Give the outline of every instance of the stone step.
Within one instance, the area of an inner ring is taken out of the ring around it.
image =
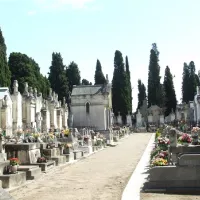
[[[7,161],[0,162],[0,175],[3,175],[3,173],[5,169],[5,167],[9,166],[10,165],[10,161],[7,160]]]
[[[57,156],[49,158],[54,161],[55,161],[56,166],[58,166],[58,165],[66,163],[66,156]]]
[[[2,182],[2,187],[5,188],[17,187],[25,183],[26,181],[26,172],[18,172],[15,174],[10,174],[4,175],[0,175],[0,179]]]
[[[55,161],[51,160],[49,160],[45,163],[35,163],[30,165],[40,166],[39,167],[41,168],[42,172],[46,172],[47,171],[56,165]]]
[[[27,180],[31,180],[35,179],[34,180],[38,179],[41,175],[41,168],[38,166],[36,166],[32,165],[34,166],[28,165],[21,165],[18,167],[18,171],[22,171],[26,172],[26,178]]]
[[[74,156],[74,160],[76,160],[82,158],[84,156],[84,152],[80,150],[75,150],[74,152],[73,150]]]
[[[66,156],[66,162],[69,162],[74,160],[74,153],[72,152],[69,154],[63,154],[63,156]]]

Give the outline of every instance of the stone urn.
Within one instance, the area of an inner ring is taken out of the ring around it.
[[[10,170],[12,174],[16,174],[18,169],[18,165],[11,165],[10,168]]]

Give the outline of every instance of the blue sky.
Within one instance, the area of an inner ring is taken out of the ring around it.
[[[178,101],[181,97],[182,70],[184,61],[188,63],[193,60],[195,63],[197,72],[200,68],[200,11],[200,0],[170,0],[166,1],[156,0],[73,0],[0,0],[0,25],[6,42],[8,55],[12,52],[19,52],[24,53],[33,58],[40,66],[42,74],[46,74],[49,70],[52,52],[60,52],[66,65],[73,61],[77,63],[81,72],[81,77],[93,82],[96,62],[97,57],[101,62],[104,74],[108,74],[111,81],[113,74],[113,63],[115,50],[120,50],[125,58],[126,54],[129,59],[133,90],[133,108],[135,109],[137,105],[137,80],[140,78],[147,86],[148,69],[151,44],[156,42],[160,53],[161,76],[164,77],[164,69],[168,65],[175,76],[174,82]]]

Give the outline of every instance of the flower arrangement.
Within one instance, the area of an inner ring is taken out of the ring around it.
[[[198,127],[193,127],[191,131],[192,133],[196,133],[196,134],[200,132],[200,128]]]
[[[17,158],[10,158],[10,165],[13,166],[21,164],[20,163],[19,159]]]
[[[168,165],[168,163],[167,159],[160,158],[156,158],[152,160],[151,166],[164,166]]]
[[[63,131],[64,135],[67,136],[69,135],[70,131],[71,130],[67,129]]]
[[[169,139],[168,138],[160,137],[158,138],[157,139],[157,145],[161,148],[159,149],[166,150],[167,150],[168,146],[170,143]]]
[[[162,158],[166,160],[168,159],[168,152],[166,151],[162,151],[158,153],[156,157],[157,158]]]
[[[185,143],[191,143],[192,141],[191,137],[189,137],[191,136],[186,133],[183,134],[183,135],[179,137],[178,142],[182,144]]]
[[[36,140],[39,136],[40,138],[40,134],[38,133],[33,133],[32,135]]]
[[[64,147],[67,148],[72,148],[72,144],[70,143],[66,143]]]
[[[44,157],[38,157],[37,162],[38,163],[46,163],[47,161],[48,160]]]

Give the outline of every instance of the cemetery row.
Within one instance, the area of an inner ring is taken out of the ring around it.
[[[108,135],[103,134],[89,129],[82,129],[78,131],[76,128],[72,129],[67,129],[59,134],[54,133],[50,133],[46,134],[36,133],[28,135],[18,135],[16,140],[12,140],[2,134],[0,138],[0,188],[10,188],[17,187],[23,184],[28,180],[33,180],[39,178],[41,175],[41,173],[60,165],[65,165],[70,162],[81,159],[82,158],[108,146],[115,146],[119,139],[129,134],[129,128],[124,127],[120,128],[110,129]]]
[[[157,129],[155,140],[155,144],[150,156],[150,160],[148,173],[148,177],[143,187],[143,191],[148,192],[172,192],[187,193],[199,191],[200,185],[200,136],[200,127],[194,127],[187,133],[181,131],[173,127],[165,126],[165,129]]]

